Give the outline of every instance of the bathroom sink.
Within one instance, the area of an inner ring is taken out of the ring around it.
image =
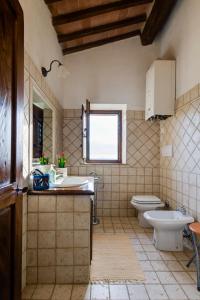
[[[87,184],[89,181],[87,177],[70,176],[66,176],[68,177],[61,178],[55,181],[57,182],[53,183],[50,183],[50,187],[52,188],[56,188],[73,187],[78,187]]]

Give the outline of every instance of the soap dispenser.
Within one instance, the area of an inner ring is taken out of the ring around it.
[[[56,171],[53,164],[52,163],[49,171],[49,182],[51,183],[55,183],[56,179]]]

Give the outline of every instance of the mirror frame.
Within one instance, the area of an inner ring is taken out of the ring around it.
[[[30,137],[30,141],[29,145],[30,149],[29,148],[30,156],[30,170],[32,170],[33,166],[33,93],[35,92],[47,105],[52,111],[52,161],[51,163],[55,164],[55,154],[56,156],[55,149],[55,144],[56,124],[55,120],[56,114],[55,108],[43,91],[41,90],[35,81],[31,78],[30,83],[30,107],[29,111],[30,115],[30,126],[29,130]]]

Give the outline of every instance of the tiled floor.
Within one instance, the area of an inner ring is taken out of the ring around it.
[[[49,285],[27,286],[23,293],[23,299],[34,299],[41,300],[45,299],[64,300],[150,300],[163,300],[167,299],[176,300],[196,300],[200,299],[200,293],[196,288],[196,275],[194,265],[187,269],[185,265],[191,255],[191,252],[163,252],[156,250],[152,242],[152,229],[144,229],[139,226],[136,218],[103,217],[99,225],[93,227],[95,232],[114,233],[127,233],[129,236],[134,247],[145,275],[145,282],[143,283],[100,285],[101,284],[81,285]]]

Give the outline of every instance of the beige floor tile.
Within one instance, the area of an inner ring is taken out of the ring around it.
[[[146,285],[146,288],[149,296],[151,300],[167,300],[168,298],[168,297],[163,287],[161,286],[163,285]]]
[[[125,234],[126,233],[130,233],[135,231],[131,228],[127,229],[124,229]]]
[[[181,285],[181,286],[185,293],[188,297],[188,299],[193,300],[200,300],[200,293],[197,289],[196,285]]]
[[[124,217],[120,217],[121,224],[129,224],[131,219],[131,218]]]
[[[138,225],[137,226],[133,225],[135,226],[133,227],[135,232],[138,233],[145,233],[144,229],[142,228]]]
[[[185,250],[184,248],[184,254],[190,259],[193,255],[194,251],[193,253],[193,250],[190,250],[186,248]]]
[[[197,276],[196,272],[188,272],[188,273],[194,281],[195,283],[197,280]]]
[[[140,261],[140,264],[143,271],[153,271],[153,268],[150,262],[148,261]]]
[[[146,231],[145,231],[148,237],[152,240],[153,240],[153,229],[152,231],[147,233]]]
[[[145,233],[151,233],[153,236],[153,229],[151,228],[146,228],[144,229]]]
[[[168,260],[175,261],[176,259],[177,258],[173,255],[174,254],[170,252],[160,251],[160,255],[164,261]]]
[[[189,259],[186,261],[179,261],[179,262],[181,265],[184,271],[185,269],[186,272],[190,271],[191,272],[196,270],[194,263],[191,264],[189,268],[186,266],[186,265],[189,260]]]
[[[72,293],[71,300],[90,300],[90,285],[74,285],[72,291]]]
[[[130,223],[134,229],[136,231],[134,232],[141,233],[145,233],[144,229],[140,226],[138,225],[140,224],[130,221]]]
[[[108,285],[93,284],[92,286],[91,284],[91,300],[108,300],[109,298],[109,290]]]
[[[165,261],[165,265],[166,264],[168,269],[170,270],[168,271],[183,271],[183,268],[179,262],[175,261]]]
[[[114,233],[114,229],[112,228],[104,228],[104,232],[107,233]]]
[[[156,272],[150,271],[149,272],[145,271],[144,273],[145,279],[145,284],[158,284],[160,283],[157,275]]]
[[[131,224],[122,224],[123,229],[133,229]]]
[[[183,261],[184,260],[188,261],[188,256],[183,252],[174,252],[174,255],[178,261],[182,260]]]
[[[139,222],[137,216],[136,218],[131,217],[130,219],[130,223],[133,225],[135,226],[133,227],[137,227],[141,228],[141,225],[140,227]]]
[[[162,258],[159,253],[155,252],[147,252],[147,256],[150,261],[154,261],[157,260],[155,261],[162,260]]]
[[[147,238],[139,238],[141,244],[144,245],[149,245],[153,244],[153,241]]]
[[[120,223],[120,218],[118,217],[111,217],[112,222],[113,224],[117,224]]]
[[[32,299],[46,300],[51,298],[53,292],[54,286],[55,285],[37,285],[37,286],[33,294]]]
[[[105,229],[113,229],[114,228],[112,223],[108,224],[104,224],[103,227]]]
[[[141,245],[140,240],[138,239],[133,239],[135,238],[131,239],[130,239],[132,244],[135,245]]]
[[[178,285],[165,285],[164,288],[170,300],[183,300],[188,299],[181,287]]]
[[[113,228],[116,229],[123,229],[122,224],[117,224],[119,223],[115,224],[117,223],[113,224]]]
[[[133,247],[136,252],[144,252],[144,250],[142,246],[143,245],[137,244],[139,245],[134,245],[134,247]]]
[[[143,247],[144,251],[149,252],[157,252],[158,251],[155,247],[154,245],[143,245]]]
[[[177,283],[172,273],[170,272],[157,272],[157,275],[162,285],[163,284],[175,284]]]
[[[139,261],[147,261],[148,259],[147,255],[143,252],[136,252],[136,255]]]
[[[122,229],[114,229],[114,232],[117,233],[124,233],[124,230]]]
[[[130,295],[130,300],[149,300],[149,298],[145,288],[143,285],[128,285],[127,288],[128,286],[129,297]]]
[[[135,231],[133,229],[133,232],[127,233],[127,237],[128,235],[130,239],[134,239],[137,238]]]
[[[194,284],[194,282],[192,278],[185,272],[173,272],[173,274],[179,284]]]
[[[109,286],[110,292],[110,299],[113,300],[129,300],[128,292],[127,289],[126,285],[111,285]]]
[[[94,227],[95,232],[103,232],[106,234],[110,232],[119,232],[123,233],[127,231],[126,235],[128,236],[133,247],[137,254],[140,265],[144,271],[145,279],[145,285],[139,283],[124,285],[120,282],[113,285],[103,285],[93,284],[92,286],[88,285],[78,284],[73,286],[67,285],[53,285],[38,285],[34,292],[34,286],[27,287],[24,291],[23,295],[23,299],[30,299],[33,293],[33,299],[42,300],[48,299],[61,300],[117,300],[160,300],[164,299],[177,300],[200,300],[200,294],[196,289],[194,282],[196,281],[196,273],[193,264],[189,269],[185,266],[192,253],[180,252],[169,252],[157,250],[153,244],[151,229],[149,231],[140,227],[136,218],[118,217],[114,218],[104,217],[100,225]]]
[[[92,230],[96,233],[103,233],[104,232],[103,228],[95,228]]]
[[[137,237],[140,239],[149,239],[147,234],[145,233],[137,233]]]
[[[104,224],[112,224],[112,220],[111,217],[106,217],[109,219],[103,219],[102,222]]]
[[[103,228],[113,228],[113,224],[111,222],[107,223],[103,222]]]
[[[31,299],[31,298],[36,287],[36,285],[27,285],[24,289],[22,293],[22,299]]]
[[[151,265],[152,265],[154,271],[168,271],[168,269],[166,265],[163,261],[151,261]]]
[[[71,296],[72,289],[72,285],[55,285],[54,291],[53,293],[52,300],[70,300]]]

